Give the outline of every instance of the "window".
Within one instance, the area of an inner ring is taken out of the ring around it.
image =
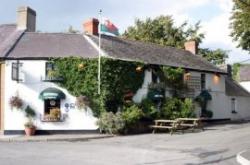
[[[55,69],[54,64],[50,62],[46,62],[46,68],[45,73],[46,77],[49,77],[51,73],[51,72],[55,71]]]
[[[157,75],[155,72],[152,72],[152,81],[153,83],[157,83],[158,76]]]
[[[51,110],[54,109],[58,109],[56,108],[60,109],[60,100],[50,99],[46,99],[48,100],[44,100],[45,107],[44,112],[45,115],[47,115],[51,114]]]
[[[43,80],[43,81],[47,81],[52,82],[62,81],[62,78],[57,75],[56,68],[54,64],[55,63],[47,62],[46,61],[45,68],[45,76]]]
[[[22,62],[21,64],[18,60],[17,62],[13,62],[12,65],[12,80],[17,81],[22,81],[22,79],[20,77],[20,67],[22,66]]]
[[[231,107],[232,113],[236,113],[236,100],[237,99],[233,98],[231,100]]]
[[[201,75],[201,90],[205,90],[206,88],[206,76],[203,72]]]

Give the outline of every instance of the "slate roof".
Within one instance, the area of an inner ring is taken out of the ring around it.
[[[228,77],[227,76],[225,80],[226,95],[231,96],[237,96],[250,97],[250,93],[235,81],[232,79]]]
[[[87,58],[96,58],[98,57],[98,53],[96,49],[80,34],[60,33],[45,33],[29,32],[25,32],[20,39],[16,44],[14,48],[6,57],[9,59],[15,59],[19,58],[23,59],[28,58],[37,58],[62,57],[77,56]]]
[[[14,24],[2,24],[4,25],[0,25],[0,58],[3,58],[14,46],[17,41],[22,35],[24,31],[20,30],[16,30],[16,25]]]
[[[189,52],[184,50],[171,47],[160,46],[160,45],[142,42],[132,40],[124,39],[117,37],[102,35],[102,41],[101,39],[102,50],[108,55],[114,58],[122,59],[127,60],[133,60],[145,62],[151,64],[164,65],[168,66],[177,67],[202,71],[206,71],[222,73],[226,74],[226,72],[216,67],[200,57]],[[90,35],[90,38],[98,45],[98,37]]]
[[[11,24],[9,25],[0,25],[0,58],[11,59],[38,59],[54,57],[62,57],[77,56],[87,58],[98,58],[98,53],[97,48],[92,45],[82,34],[58,33],[49,33],[27,32],[16,30],[16,25]],[[188,51],[178,49],[171,47],[167,47],[154,44],[136,41],[109,36],[102,35],[102,49],[109,57],[125,60],[139,61],[151,64],[163,65],[177,67],[208,72],[214,72],[226,74],[226,72],[220,69],[198,56],[194,55]],[[89,36],[89,38],[93,40],[96,45],[98,45],[98,36]]]
[[[239,73],[239,81],[250,81],[250,64],[243,64],[240,66]]]

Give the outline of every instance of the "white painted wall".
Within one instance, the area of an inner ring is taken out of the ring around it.
[[[11,65],[13,61],[6,61],[6,65],[5,82],[6,85],[5,90],[5,99],[4,106],[5,104],[4,120],[4,124],[5,130],[24,130],[24,124],[27,119],[25,118],[24,113],[19,110],[11,109],[9,105],[9,99],[17,94],[24,100],[26,105],[30,105],[34,109],[38,115],[35,121],[38,130],[93,130],[97,129],[96,122],[97,119],[93,117],[91,109],[89,107],[87,111],[75,109],[70,109],[69,112],[66,112],[65,103],[75,103],[75,97],[69,94],[66,90],[59,87],[55,83],[45,82],[41,81],[42,77],[45,77],[45,61],[19,61],[23,64],[22,71],[25,76],[24,82],[18,83],[11,79]],[[61,110],[62,114],[66,114],[68,116],[64,122],[40,122],[39,115],[44,115],[44,101],[39,99],[38,97],[41,91],[49,87],[53,87],[58,88],[64,92],[66,96],[66,100],[61,100]]]
[[[250,97],[239,97],[241,96],[234,97],[230,96],[228,97],[227,98],[227,108],[230,112],[231,117],[232,120],[250,120]],[[238,113],[231,113],[232,112],[231,99],[234,98],[236,99],[236,112]]]
[[[143,99],[147,97],[148,90],[148,86],[152,81],[152,71],[150,70],[145,70],[145,75],[143,83],[141,88],[139,89],[138,90],[136,94],[134,95],[133,100],[136,103],[140,103]]]
[[[39,130],[93,130],[97,129],[96,122],[97,119],[93,117],[91,110],[89,107],[87,111],[75,109],[70,109],[68,113],[65,107],[65,103],[75,103],[75,98],[65,90],[53,83],[41,81],[45,74],[45,61],[30,61],[20,61],[23,65],[22,70],[25,76],[25,81],[21,83],[11,80],[11,63],[16,61],[6,61],[6,67],[5,82],[6,86],[5,93],[5,115],[4,122],[5,130],[23,130],[25,121],[24,113],[19,110],[11,110],[8,102],[11,96],[15,96],[17,94],[24,100],[26,105],[28,104],[37,111],[38,116],[35,123]],[[207,110],[208,109],[213,111],[213,119],[220,119],[231,118],[233,119],[250,118],[249,107],[249,98],[241,97],[235,97],[237,101],[237,114],[231,114],[231,97],[225,96],[225,78],[223,75],[215,77],[216,75],[212,73],[206,73],[206,87],[212,96],[212,100],[208,104]],[[38,98],[40,92],[49,87],[56,87],[63,91],[66,95],[66,99],[61,101],[61,107],[62,113],[68,116],[64,122],[40,122],[39,115],[44,113],[44,102]],[[152,81],[151,70],[145,70],[145,78],[142,87],[137,92],[133,98],[134,102],[141,102],[142,99],[146,97],[148,90],[148,86]],[[196,113],[198,117],[200,114],[200,108],[196,103]],[[191,75],[196,76],[200,76],[200,72],[191,71]],[[195,90],[195,97],[200,93],[200,90]]]
[[[231,111],[225,105],[227,104],[228,100],[228,99],[225,93],[225,78],[223,75],[217,76],[216,74],[210,73],[205,73],[206,75],[206,87],[209,91],[212,96],[212,100],[208,102],[208,104],[207,109],[211,110],[213,113],[213,119],[222,119],[231,118]],[[146,97],[148,90],[148,86],[152,81],[151,71],[147,70],[146,72],[145,70],[145,78],[143,83],[142,88],[140,88],[133,98],[134,101],[138,103],[141,102],[142,99]],[[198,104],[194,104],[196,105],[195,110],[196,115],[200,117],[201,111],[201,109]],[[190,71],[191,76],[200,76],[201,72],[194,71]],[[195,92],[195,97],[199,95],[201,91],[200,89],[196,89]],[[170,96],[167,89],[166,94],[168,96]]]
[[[250,92],[250,81],[245,81],[238,83],[243,87],[249,92]]]
[[[225,88],[225,79],[224,75],[221,75],[219,76],[215,74],[211,73],[204,73],[206,78],[206,89],[208,90],[212,97],[212,101],[208,101],[207,109],[212,111],[213,113],[213,119],[221,119],[230,118],[230,114],[231,115],[229,110],[225,108],[226,101]],[[192,71],[190,72],[191,76],[201,76],[202,72]],[[199,116],[200,116],[201,112],[201,109],[198,104],[194,104],[196,105],[196,115]],[[195,97],[199,95],[201,91],[200,89],[196,89],[195,92]]]

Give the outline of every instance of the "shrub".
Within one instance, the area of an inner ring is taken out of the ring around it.
[[[98,125],[101,132],[103,131],[107,133],[114,134],[121,133],[125,126],[125,121],[122,116],[121,112],[118,112],[114,114],[113,112],[103,112],[100,116],[99,120],[97,121],[97,125]]]
[[[125,121],[126,124],[125,127],[128,128],[135,124],[142,118],[143,114],[142,110],[136,105],[134,105],[127,107],[123,107],[123,109],[122,116]]]
[[[183,102],[181,99],[175,98],[168,98],[163,105],[161,112],[161,117],[163,118],[170,119],[174,119],[184,117],[184,118],[192,117],[196,116],[194,114],[194,108],[193,103],[191,99],[185,99]]]
[[[181,117],[185,118],[188,117],[195,117],[194,110],[195,108],[192,100],[187,98],[182,102]]]
[[[203,117],[212,118],[213,116],[213,112],[211,110],[207,110],[203,112]]]
[[[147,118],[151,119],[155,119],[159,117],[159,112],[156,107],[155,103],[150,99],[148,98],[146,98],[142,100],[141,105],[142,110],[144,114],[144,117]]]

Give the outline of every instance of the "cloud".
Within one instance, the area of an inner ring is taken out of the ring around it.
[[[243,61],[250,58],[249,54],[245,51],[241,50],[241,49],[236,47],[237,43],[232,41],[232,38],[230,37],[231,29],[229,28],[230,22],[231,12],[233,5],[232,1],[230,0],[212,0],[214,1],[210,3],[217,3],[221,10],[219,15],[216,16],[206,21],[203,21],[202,26],[202,31],[204,31],[206,35],[206,37],[203,44],[201,45],[204,47],[209,47],[215,49],[220,48],[231,51],[229,53],[229,60],[228,58],[226,62],[231,63]]]
[[[37,11],[37,24],[38,30],[45,31],[54,31],[58,32],[67,30],[70,25],[79,30],[82,30],[82,21],[92,17],[97,17],[99,9],[103,9],[103,16],[104,16],[110,19],[119,27],[121,32],[122,32],[129,26],[134,24],[134,18],[144,19],[148,17],[154,18],[160,15],[172,15],[177,26],[181,24],[186,20],[192,24],[200,20],[203,27],[201,32],[205,32],[206,36],[204,43],[200,46],[215,48],[222,48],[227,50],[231,50],[229,62],[243,60],[250,57],[248,54],[240,49],[236,48],[237,43],[233,43],[230,36],[229,21],[233,4],[232,0],[155,0],[99,0],[98,2],[91,0],[74,0],[74,2],[66,0],[45,0],[41,1],[27,0],[1,0],[0,11],[0,23],[8,23],[15,22],[16,18],[16,10],[19,5],[29,5]]]

